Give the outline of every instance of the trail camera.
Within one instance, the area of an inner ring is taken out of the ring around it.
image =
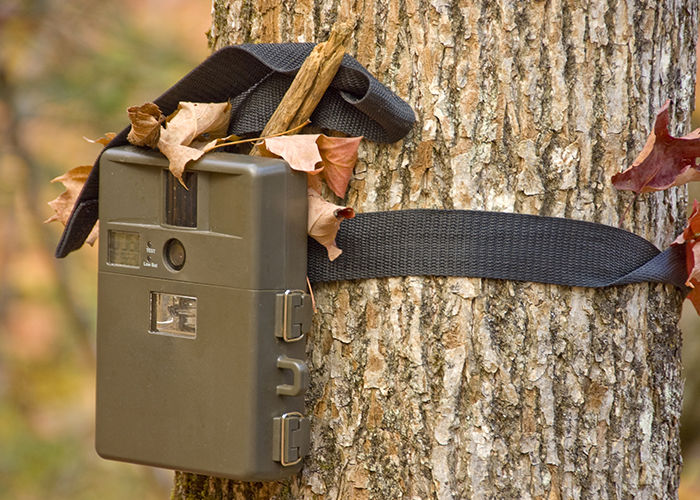
[[[98,297],[96,449],[104,458],[250,481],[274,480],[298,472],[309,447],[309,421],[304,415],[304,393],[308,384],[304,336],[311,327],[310,297],[304,293],[306,278],[306,176],[291,170],[285,161],[221,153],[209,154],[189,166],[183,178],[186,190],[167,169],[168,162],[159,154],[132,146],[108,149],[100,160],[100,233]]]

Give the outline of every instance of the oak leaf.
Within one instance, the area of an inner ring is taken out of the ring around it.
[[[342,250],[337,247],[335,240],[340,224],[343,220],[353,218],[355,214],[352,208],[335,205],[323,199],[317,192],[312,189],[308,189],[308,222],[307,231],[309,235],[321,244],[326,247],[330,261],[332,261],[342,254]]]
[[[131,129],[126,139],[132,144],[138,146],[146,146],[156,149],[158,143],[161,131],[161,125],[166,119],[158,106],[150,101],[140,106],[133,106],[126,109],[131,123]]]
[[[160,128],[160,136],[157,142],[157,147],[168,159],[170,163],[169,169],[184,187],[182,177],[186,164],[190,161],[199,159],[204,153],[207,146],[215,142],[217,138],[226,137],[230,116],[231,105],[227,102],[221,103],[202,103],[180,102],[176,111],[167,118],[166,126]]]
[[[83,187],[92,168],[90,165],[73,168],[61,176],[55,178],[50,182],[62,182],[67,190],[61,194],[55,199],[48,203],[56,212],[53,216],[46,220],[45,223],[60,221],[65,227],[73,210],[75,203]],[[88,237],[85,241],[92,246],[97,239],[99,230],[98,225],[95,225]]]
[[[695,307],[696,311],[700,314],[700,228],[700,203],[694,199],[693,210],[686,226],[683,231],[671,245],[685,245],[686,257],[686,263],[688,274],[688,278],[685,284],[692,289],[687,297]]]
[[[680,138],[672,137],[668,132],[669,118],[669,108],[670,100],[666,102],[657,115],[654,126],[641,153],[628,169],[613,176],[612,181],[615,187],[622,190],[631,190],[639,194],[647,192],[662,190],[694,181],[700,180],[700,168],[696,160],[700,157],[700,128]]]

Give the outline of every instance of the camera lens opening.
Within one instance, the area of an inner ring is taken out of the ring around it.
[[[182,269],[186,260],[186,253],[183,245],[178,239],[170,239],[165,243],[164,252],[165,260],[169,268],[175,271],[178,271]]]

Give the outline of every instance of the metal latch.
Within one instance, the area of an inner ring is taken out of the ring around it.
[[[296,412],[291,412],[273,419],[273,460],[279,462],[284,466],[289,466],[300,462],[302,458],[308,454],[310,444],[310,421],[300,413]]]
[[[277,294],[276,321],[275,335],[287,342],[294,342],[302,339],[304,334],[309,333],[311,328],[312,308],[310,295],[306,294],[301,290],[288,290],[283,293]]]

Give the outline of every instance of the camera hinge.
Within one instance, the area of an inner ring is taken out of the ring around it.
[[[275,335],[287,342],[294,342],[302,339],[304,334],[309,333],[311,327],[312,313],[311,296],[305,293],[301,290],[288,290],[283,293],[277,294]]]
[[[273,419],[273,460],[279,462],[284,466],[294,465],[299,462],[302,458],[308,454],[310,445],[310,421],[300,413],[296,412],[291,412]]]

